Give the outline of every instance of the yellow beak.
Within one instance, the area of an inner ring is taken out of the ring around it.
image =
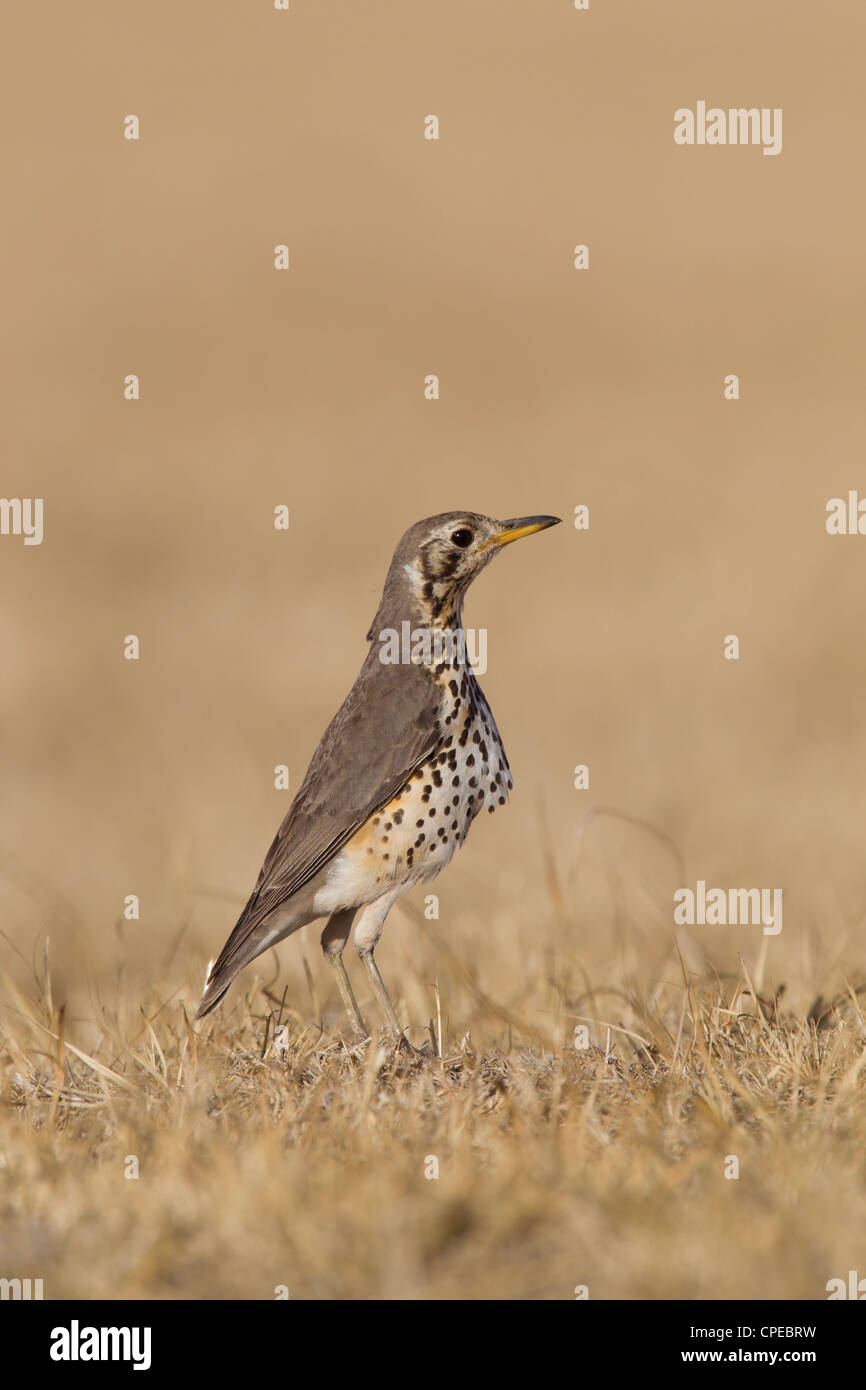
[[[480,552],[492,546],[500,548],[514,541],[559,523],[562,519],[552,516],[537,516],[511,519],[501,523],[502,529],[477,548]]]

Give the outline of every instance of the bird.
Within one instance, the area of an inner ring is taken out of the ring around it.
[[[468,660],[462,618],[464,598],[470,584],[505,546],[561,522],[559,517],[543,515],[499,520],[473,512],[451,511],[419,520],[404,533],[393,555],[378,608],[367,633],[368,652],[355,683],[321,739],[299,789],[267,853],[252,894],[208,975],[196,1018],[201,1019],[217,1007],[240,971],[260,954],[310,922],[326,918],[320,941],[356,1035],[370,1038],[342,957],[354,923],[353,943],[390,1026],[405,1042],[405,1036],[373,955],[388,913],[400,895],[444,869],[481,811],[492,813],[505,803],[514,783],[496,723]]]

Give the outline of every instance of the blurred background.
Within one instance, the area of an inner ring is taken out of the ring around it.
[[[480,988],[542,1017],[547,979],[562,966],[596,983],[655,977],[672,947],[672,890],[684,884],[784,888],[784,931],[767,943],[764,980],[804,1005],[861,971],[866,956],[864,826],[865,539],[826,535],[825,502],[866,484],[863,462],[862,8],[850,0],[814,6],[676,3],[526,6],[514,0],[267,5],[90,2],[6,14],[3,410],[2,495],[44,498],[44,544],[0,538],[0,914],[3,968],[26,983],[24,962],[50,936],[55,989],[84,1037],[95,1000],[121,993],[132,1011],[169,995],[194,1004],[322,732],[355,678],[393,546],[412,521],[443,509],[560,514],[567,524],[506,553],[470,592],[465,622],[488,630],[487,692],[511,760],[516,787],[508,810],[480,824],[437,884],[441,915],[425,934],[396,911],[379,950],[384,977],[418,1023],[431,1011],[429,983],[449,970],[439,942],[475,968]],[[675,146],[672,113],[695,103],[783,108],[783,152]],[[312,928],[282,947],[280,988],[301,1017],[311,1014],[304,954],[327,1018],[339,1004]],[[734,970],[738,951],[754,964],[764,940],[755,928],[694,929],[694,960]],[[443,1003],[459,1027],[467,1006],[455,982]],[[293,790],[274,790],[274,765],[288,764]],[[122,922],[123,899],[138,894],[141,920]],[[273,270],[276,244],[290,246],[291,270]],[[725,635],[739,635],[740,661],[723,660]],[[572,269],[575,244],[589,246],[590,270]],[[726,374],[740,376],[740,401],[723,399]],[[277,504],[291,508],[290,532],[272,527]],[[128,633],[139,635],[141,660],[122,659]],[[140,141],[122,138],[126,115],[140,117]],[[123,399],[128,373],[140,376],[141,400]],[[589,766],[589,790],[573,789],[574,765]],[[570,523],[578,504],[591,510],[587,533]],[[428,114],[440,118],[439,141],[423,138]],[[424,398],[429,373],[440,377],[440,400]]]

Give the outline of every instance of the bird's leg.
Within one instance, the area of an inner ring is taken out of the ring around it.
[[[390,1022],[397,1032],[402,1034],[403,1030],[387,991],[374,957],[373,948],[367,950],[359,951],[359,955],[364,964],[372,985],[383,1007]]]
[[[358,954],[363,962],[374,991],[383,1007],[389,1022],[397,1034],[400,1047],[413,1053],[417,1050],[408,1042],[386,989],[374,957],[374,949],[379,940],[387,913],[404,888],[399,885],[364,907],[354,931],[354,944]]]
[[[335,971],[339,991],[348,1015],[359,1037],[365,1039],[370,1036],[357,1002],[341,954],[325,954]]]
[[[373,947],[359,949],[358,954],[363,962],[372,985],[384,1009],[390,1023],[397,1033],[401,1045],[413,1052],[417,1051],[409,1042],[405,1035],[374,958]]]
[[[321,943],[324,955],[335,971],[338,987],[344,1006],[356,1032],[360,1037],[366,1039],[370,1035],[362,1016],[350,982],[342,956],[349,934],[356,909],[345,909],[335,913],[331,916],[322,932]]]

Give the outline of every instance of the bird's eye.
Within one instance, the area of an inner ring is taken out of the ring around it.
[[[469,546],[473,539],[473,534],[469,529],[461,528],[454,532],[451,536],[452,543],[461,548],[465,548]]]

